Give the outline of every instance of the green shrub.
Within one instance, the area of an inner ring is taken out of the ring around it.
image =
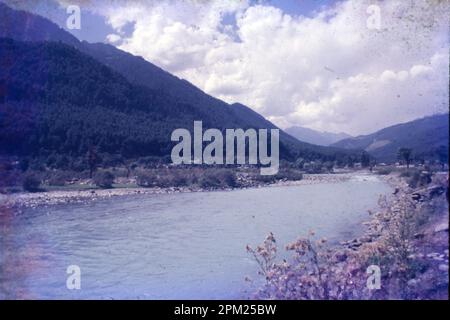
[[[254,175],[253,174],[252,180],[253,180],[265,183],[273,183],[277,181],[277,175],[261,175],[259,172]]]
[[[112,185],[114,181],[114,175],[109,171],[99,171],[101,172],[97,172],[94,177],[94,182],[98,187],[103,188],[112,188]]]
[[[68,173],[59,171],[55,171],[57,172],[52,173],[48,180],[48,184],[51,186],[64,186],[69,178],[70,180],[70,176]]]
[[[283,168],[285,169],[280,169],[280,170],[277,174],[273,175],[261,175],[259,171],[254,174],[252,178],[253,178],[253,180],[265,183],[273,183],[279,180],[296,181],[302,180],[303,179],[303,175],[301,171],[295,169],[287,168]]]
[[[183,170],[172,170],[172,172],[169,171],[165,177],[166,182],[172,186],[174,186],[178,187],[185,186],[189,184],[189,174],[186,172],[181,171]]]
[[[35,174],[30,173],[30,174],[25,175],[23,182],[23,189],[30,192],[36,192],[40,191],[41,179]]]
[[[431,182],[431,174],[428,172],[426,172],[414,171],[407,181],[408,181],[408,185],[412,188],[415,188],[427,185],[428,184]]]
[[[389,175],[392,171],[393,173],[393,168],[391,167],[381,167],[376,170],[376,173],[380,175]]]
[[[172,187],[176,186],[174,178],[175,177],[171,174],[173,173],[164,173],[164,172],[156,176],[156,179],[154,183],[157,186],[163,188]]]
[[[236,187],[237,185],[236,175],[235,175],[234,171],[225,169],[210,169],[205,172],[203,176],[201,176],[198,182],[202,188],[210,188],[231,187]]]
[[[303,179],[303,175],[300,171],[291,169],[283,169],[279,171],[277,175],[275,175],[277,180],[278,179],[283,180],[298,181]]]
[[[212,188],[235,187],[237,186],[237,181],[235,173],[233,170],[223,169],[214,169],[198,170],[194,168],[186,169],[170,168],[172,169],[154,169],[142,170],[137,174],[136,181],[137,185],[141,187],[159,187],[163,188],[172,187],[180,187],[192,185],[198,185],[204,188]]]
[[[237,185],[236,175],[234,171],[230,170],[222,169],[220,169],[216,171],[215,174],[220,181],[221,181],[223,186],[234,187],[238,186]]]
[[[401,171],[400,176],[401,177],[412,177],[417,174],[421,172],[416,169],[413,169],[409,168],[411,169],[406,169]]]
[[[402,177],[411,177],[413,173],[409,170],[405,170],[401,172],[399,176]]]
[[[147,172],[139,172],[136,179],[136,182],[138,186],[146,188],[152,187],[156,185],[157,177],[157,176],[150,171],[145,171]]]
[[[323,164],[319,162],[314,162],[316,163],[311,163],[307,165],[304,166],[304,169],[307,173],[312,174],[318,174],[323,173],[324,169],[326,169],[323,165]]]
[[[190,174],[188,170],[169,169],[165,170],[161,169],[160,170],[154,169],[139,172],[137,176],[137,184],[142,187],[159,187],[163,188],[170,187],[179,187],[188,185],[190,182]]]
[[[113,167],[111,169],[113,173],[116,178],[121,177],[129,177],[129,174],[127,168],[121,168]]]
[[[216,176],[209,174],[204,173],[206,174],[200,178],[198,182],[201,188],[217,188],[221,186],[221,182]]]

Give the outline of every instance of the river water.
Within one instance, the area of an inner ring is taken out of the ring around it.
[[[261,243],[269,232],[273,232],[282,252],[287,243],[314,230],[317,237],[325,237],[333,242],[354,237],[362,232],[361,222],[368,219],[367,209],[376,209],[378,196],[391,191],[387,185],[373,176],[356,176],[348,181],[342,182],[213,192],[141,195],[100,200],[85,204],[57,205],[45,208],[30,209],[10,219],[2,234],[0,298],[83,299],[232,299],[248,297],[258,282],[257,265],[246,252],[246,244],[253,246]],[[66,286],[68,265],[78,265],[81,271],[81,290],[68,290]],[[252,285],[244,281],[246,276],[256,280]]]

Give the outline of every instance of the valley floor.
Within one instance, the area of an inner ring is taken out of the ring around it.
[[[96,200],[114,197],[137,195],[156,194],[164,194],[180,192],[201,192],[219,190],[233,190],[233,188],[226,187],[222,188],[203,188],[196,186],[172,187],[152,187],[148,188],[140,187],[130,183],[122,184],[118,187],[107,189],[101,189],[82,185],[74,186],[69,188],[65,187],[39,192],[23,192],[8,194],[0,194],[0,202],[9,207],[29,207],[46,206],[59,204],[78,203],[83,203]],[[287,186],[320,183],[336,183],[344,181],[356,176],[367,175],[367,172],[355,172],[351,173],[327,174],[304,174],[301,180],[294,181],[285,179],[274,182],[256,182],[248,183],[243,187],[238,187],[238,189],[247,188],[255,188],[275,186]]]

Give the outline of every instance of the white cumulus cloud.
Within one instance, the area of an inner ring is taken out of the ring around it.
[[[208,93],[229,102],[242,102],[282,127],[300,125],[327,131],[345,131],[352,134],[368,133],[389,125],[448,110],[448,20],[449,2],[436,0],[390,1],[346,0],[322,9],[311,17],[287,14],[270,2],[252,3],[245,1],[172,1],[159,2],[137,1],[117,1],[94,10],[105,17],[117,33],[108,37],[108,41],[115,43],[119,48],[140,56],[177,75],[190,81]],[[368,27],[368,19],[374,13],[367,8],[375,4],[379,10],[379,29]],[[124,32],[126,27],[131,27],[131,32]]]

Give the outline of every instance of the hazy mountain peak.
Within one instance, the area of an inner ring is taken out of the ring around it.
[[[308,128],[298,126],[294,126],[285,130],[287,133],[301,141],[324,146],[328,146],[338,141],[351,137],[351,136],[345,133],[339,133],[323,132],[315,130]]]
[[[449,113],[444,114],[439,114],[414,120],[412,121],[391,126],[380,130],[372,134],[359,136],[342,140],[332,145],[333,146],[350,149],[364,149],[381,161],[395,161],[398,148],[406,147],[412,149],[415,157],[422,159],[436,159],[439,157],[448,157],[449,131]],[[446,150],[447,155],[441,153]]]

